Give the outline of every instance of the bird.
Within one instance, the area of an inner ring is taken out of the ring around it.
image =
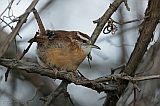
[[[74,31],[56,30],[45,30],[45,34],[40,34],[34,38],[31,39],[30,42],[37,42],[37,48],[38,62],[42,67],[49,68],[53,69],[54,71],[56,70],[61,71],[65,71],[69,72],[69,71],[73,72],[77,72],[77,69],[79,66],[87,56],[90,58],[91,58],[90,53],[92,48],[101,49],[98,46],[93,44],[91,39],[88,35],[83,33],[79,31]],[[57,98],[57,94],[56,91],[60,92],[60,90],[66,95],[68,95],[67,88],[67,87],[70,82],[63,80],[61,83],[53,93]],[[70,102],[73,104],[70,97],[69,98]],[[57,72],[58,71],[54,72],[57,73]],[[82,75],[81,72],[80,75]]]
[[[58,70],[69,71],[76,71],[79,66],[86,57],[87,56],[90,54],[92,48],[100,49],[101,48],[96,45],[92,44],[92,40],[91,39],[88,35],[83,33],[79,31],[74,31],[56,30],[46,30],[45,35],[43,36],[37,36],[34,40],[34,42],[37,42],[37,52],[39,63],[44,67],[57,68]]]

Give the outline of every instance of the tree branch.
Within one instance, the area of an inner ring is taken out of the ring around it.
[[[158,25],[160,17],[160,11],[159,13],[160,7],[160,1],[158,0],[149,0],[148,2],[148,6],[145,12],[145,17],[146,17],[140,26],[139,31],[140,35],[138,39],[134,49],[125,68],[122,71],[126,73],[126,74],[130,76],[134,76],[135,72],[143,57],[151,40],[152,40],[154,36],[154,32],[156,28],[157,24]],[[124,81],[121,81],[121,85],[123,85],[124,86],[118,94],[120,95],[118,96],[120,96],[124,93],[126,86],[127,88],[128,82]],[[113,101],[116,102],[118,101]]]
[[[128,74],[129,75],[133,76],[135,72],[136,68],[137,70],[138,65],[141,61],[143,57],[143,56],[145,53],[150,42],[154,36],[154,34],[153,34],[157,25],[158,25],[160,17],[160,12],[159,14],[160,6],[160,1],[158,0],[149,0],[148,7],[146,10],[145,14],[146,15],[144,16],[149,18],[145,18],[141,25],[140,26],[139,31],[140,35],[138,39],[134,49],[126,66],[124,72]]]
[[[45,28],[39,15],[36,9],[34,7],[33,12],[34,15],[36,20],[39,27],[40,33],[39,32],[40,36],[46,35],[45,34]]]
[[[44,68],[37,64],[36,63],[20,60],[19,61],[14,59],[8,59],[0,58],[0,64],[3,66],[10,68],[14,70],[18,69],[19,70],[25,71],[29,73],[35,73],[39,74],[43,76],[47,76],[53,79],[67,80],[68,81],[73,83],[77,85],[81,85],[92,89],[98,91],[96,92],[101,92],[105,91],[106,92],[111,91],[116,89],[118,87],[115,85],[106,85],[93,83],[93,82],[87,79],[83,78],[72,72],[60,71],[59,71],[55,73],[54,70],[52,70]]]
[[[32,62],[22,60],[8,59],[0,58],[0,63],[1,65],[9,68],[15,70],[19,69],[17,70],[25,71],[29,73],[35,73],[39,74],[43,76],[47,76],[51,78],[55,79],[55,78],[68,81],[73,83],[77,85],[81,85],[92,89],[97,91],[98,92],[107,92],[112,91],[117,89],[118,85],[119,84],[111,85],[112,84],[105,85],[107,84],[103,85],[103,83],[104,83],[111,82],[109,81],[121,79],[126,80],[133,82],[137,81],[141,81],[155,79],[160,79],[160,75],[142,76],[138,77],[134,77],[128,76],[124,74],[115,74],[108,76],[101,77],[93,80],[89,80],[83,77],[81,77],[74,73],[70,72],[63,71],[59,71],[56,73],[52,70],[44,68],[37,64]]]

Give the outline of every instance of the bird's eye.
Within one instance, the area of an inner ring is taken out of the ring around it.
[[[83,43],[87,43],[87,41],[85,40],[83,40]]]
[[[53,36],[54,36],[54,32],[49,30],[46,30],[46,33],[48,37],[49,38]]]

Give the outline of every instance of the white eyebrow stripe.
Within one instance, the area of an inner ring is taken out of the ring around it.
[[[77,31],[77,36],[78,36],[82,39],[88,41],[89,39],[85,37],[78,32]]]

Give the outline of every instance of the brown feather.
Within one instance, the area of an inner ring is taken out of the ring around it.
[[[80,46],[77,41],[82,42],[83,39],[82,39],[78,36],[77,35],[77,31],[69,31],[55,30],[57,31],[53,31],[53,36],[47,36],[47,33],[46,36],[37,36],[35,40],[38,44],[37,49],[37,53],[41,60],[48,66],[52,67],[56,67],[60,69],[67,70],[76,70],[82,61],[85,59],[86,55],[84,52],[84,51]],[[78,32],[79,33],[83,36],[88,39],[89,37],[89,36],[80,32]]]

